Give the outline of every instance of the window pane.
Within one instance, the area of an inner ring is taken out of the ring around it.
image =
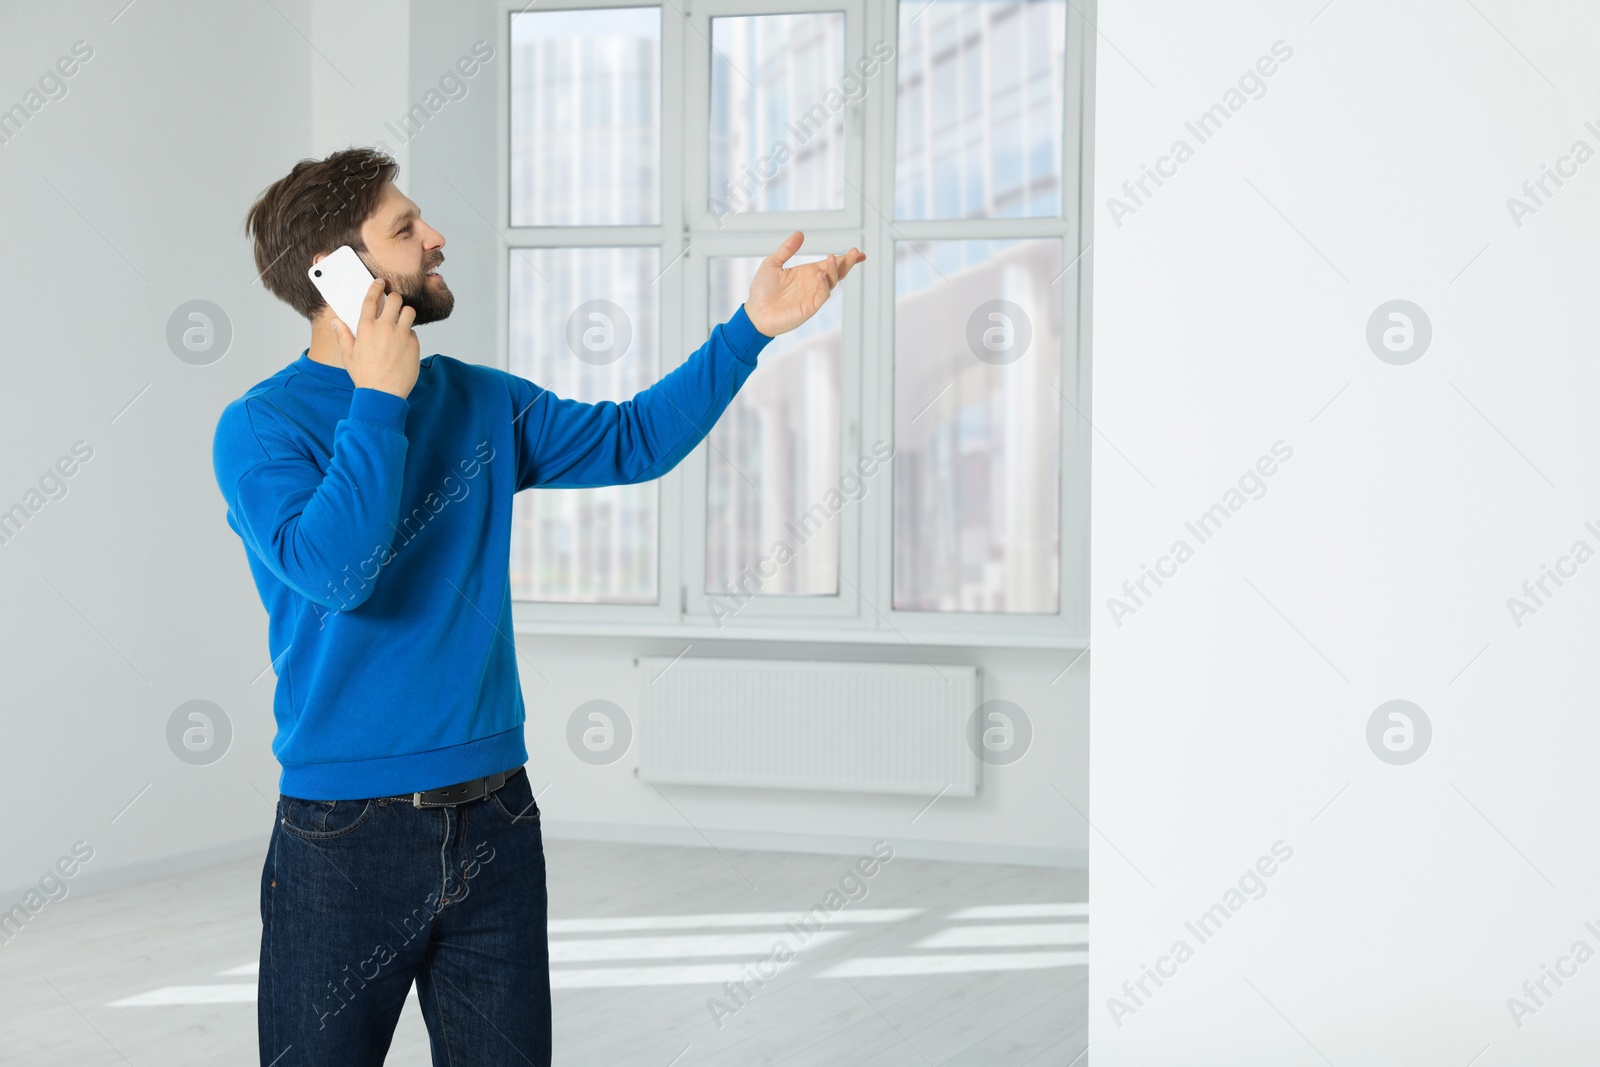
[[[658,288],[659,249],[622,247],[571,249],[510,249],[509,370],[561,396],[588,402],[625,400],[657,381],[659,364]],[[596,603],[656,603],[658,482],[639,485],[580,489],[534,489],[515,496],[511,565],[512,594],[515,599]]]
[[[1065,0],[901,0],[899,31],[895,215],[899,220],[1060,216],[1063,209],[1062,133],[1065,86]]]
[[[513,13],[512,18],[510,150],[511,226],[555,225],[652,224],[660,223],[661,19],[659,7]]]
[[[1058,613],[1062,331],[1059,290],[1053,283],[1063,269],[1062,244],[1057,239],[896,242],[895,394],[894,607],[899,610]]]
[[[839,85],[845,72],[843,12],[713,18],[712,25],[711,111],[708,210],[719,217],[744,211],[838,210],[844,208],[844,106],[847,98]]]
[[[709,436],[706,527],[706,594],[741,593],[837,595],[840,510],[846,497],[840,494],[840,352],[843,294],[835,291],[819,312],[799,328],[776,338],[762,351],[757,371],[751,375]],[[710,260],[710,307],[713,322],[726,322],[744,300],[762,257],[717,257]],[[796,255],[788,267],[826,257]]]

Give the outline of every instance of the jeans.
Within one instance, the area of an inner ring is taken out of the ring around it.
[[[260,1062],[264,1067],[376,1067],[383,1062],[408,993],[415,980],[435,1067],[549,1066],[551,1059],[551,1011],[548,958],[546,873],[540,819],[526,772],[519,770],[490,796],[451,807],[421,808],[394,798],[320,801],[281,796],[261,882],[262,935],[257,1006]]]

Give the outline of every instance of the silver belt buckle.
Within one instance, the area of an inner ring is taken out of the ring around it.
[[[452,801],[443,801],[436,803],[423,803],[423,791],[417,791],[413,793],[412,802],[416,808],[433,808],[456,805],[481,799],[490,795],[493,788],[498,788],[511,775],[507,772],[498,772],[476,780],[481,786],[480,791],[476,795]],[[491,788],[491,781],[496,778],[500,778],[500,782]]]
[[[452,800],[429,803],[424,803],[422,799],[423,793],[419,791],[413,794],[413,805],[419,808],[434,808],[458,805],[480,799],[487,794],[484,790],[475,796],[463,797],[458,800]]]

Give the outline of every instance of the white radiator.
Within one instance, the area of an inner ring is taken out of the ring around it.
[[[967,740],[967,723],[978,703],[976,667],[827,662],[639,657],[641,716],[639,735],[640,777],[651,782],[785,788],[920,795],[975,796],[979,763]]]

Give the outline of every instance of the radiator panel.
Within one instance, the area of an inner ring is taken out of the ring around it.
[[[650,782],[921,795],[974,796],[978,785],[978,761],[967,740],[968,721],[978,702],[976,667],[827,662],[640,657],[641,720],[639,734],[640,777]]]

